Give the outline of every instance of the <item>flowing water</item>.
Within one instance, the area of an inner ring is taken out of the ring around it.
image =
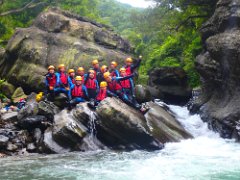
[[[9,157],[4,159],[0,159],[0,179],[40,179],[44,180],[51,179],[90,179],[96,180],[100,179],[115,180],[149,180],[153,179],[160,180],[183,180],[187,179],[202,180],[214,179],[231,180],[240,179],[240,145],[231,140],[226,140],[222,139],[216,134],[208,130],[207,125],[196,115],[190,117],[186,107],[170,106],[171,110],[175,112],[179,121],[183,124],[186,129],[194,135],[195,139],[189,140],[185,140],[179,143],[172,143],[166,144],[165,150],[154,152],[135,151],[133,152],[115,152],[107,150],[103,151],[95,151],[84,153],[74,153],[58,155],[49,155],[45,156],[39,155],[35,155],[27,157]]]

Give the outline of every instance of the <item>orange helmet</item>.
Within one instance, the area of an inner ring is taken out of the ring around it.
[[[60,64],[58,67],[58,69],[65,67],[65,65],[64,64]]]
[[[125,62],[129,62],[132,63],[133,61],[131,57],[130,57],[126,59]]]
[[[74,79],[77,81],[82,81],[82,77],[80,76],[78,76]]]
[[[120,68],[120,72],[126,72],[126,69],[124,68]]]
[[[92,66],[93,65],[99,64],[99,61],[97,60],[93,60],[92,62]]]
[[[105,72],[104,75],[104,79],[108,79],[106,78],[110,77],[110,72]]]
[[[111,64],[112,65],[115,67],[119,66],[118,65],[116,61],[112,61]]]
[[[104,65],[101,67],[101,72],[105,72],[103,71],[108,69],[108,66]]]
[[[91,69],[87,72],[95,74],[95,71]]]
[[[73,69],[69,69],[68,72],[68,74],[73,73],[76,71]]]
[[[79,67],[78,70],[79,71],[84,71],[84,68],[83,67]]]
[[[54,71],[55,67],[52,65],[51,64],[48,68],[48,70],[53,69]]]

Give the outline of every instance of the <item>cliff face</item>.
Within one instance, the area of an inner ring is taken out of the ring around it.
[[[31,27],[22,29],[17,29],[15,33],[8,43],[5,54],[0,63],[0,76],[16,86],[22,86],[25,91],[36,91],[42,89],[44,76],[47,71],[47,67],[51,64],[56,65],[60,63],[65,63],[68,68],[75,68],[82,66],[89,68],[92,60],[96,58],[100,60],[100,62],[108,64],[113,60],[119,61],[121,65],[126,57],[131,56],[132,49],[129,43],[113,32],[111,29],[104,25],[97,23],[76,15],[58,9],[52,8],[38,16]]]
[[[201,30],[205,48],[205,51],[197,57],[196,67],[202,78],[203,85],[201,94],[194,102],[193,106],[191,108],[192,112],[198,111],[201,115],[204,121],[208,122],[209,126],[220,133],[222,137],[229,138],[235,137],[239,140],[240,131],[239,126],[240,128],[240,0],[220,0],[217,4],[215,13],[203,26]]]

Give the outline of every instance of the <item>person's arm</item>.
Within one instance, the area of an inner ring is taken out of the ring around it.
[[[45,82],[46,87],[49,87],[49,83],[47,79],[47,77],[46,75]]]
[[[74,85],[70,87],[69,94],[69,99],[72,100],[72,90],[74,89],[75,85],[73,84]]]
[[[89,78],[89,73],[87,73],[86,76],[84,83],[84,85],[86,85]]]
[[[56,75],[57,83],[56,81],[56,86],[60,86],[60,74],[58,73],[54,74]]]
[[[132,94],[135,98],[135,91],[133,79],[131,79],[133,78],[129,79],[131,87]]]
[[[115,70],[116,77],[120,77],[120,74],[118,70]]]
[[[142,60],[143,59],[139,58],[134,65],[131,66],[131,70],[133,73],[134,70],[140,66]]]
[[[107,96],[112,97],[119,97],[117,95],[108,90],[107,91]]]
[[[74,84],[72,82],[71,78],[69,76],[68,78],[68,82],[70,90],[72,86],[73,88]]]
[[[99,90],[99,85],[97,80],[95,80],[96,86],[97,90],[96,88],[98,94]]]
[[[135,76],[133,75],[135,74],[131,74],[131,75],[123,77],[116,77],[114,78],[118,81],[121,81],[129,79]]]
[[[82,86],[84,94],[86,99],[89,100],[89,97],[88,92],[86,86],[83,85],[83,88]]]

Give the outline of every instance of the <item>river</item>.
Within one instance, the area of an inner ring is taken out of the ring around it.
[[[240,180],[240,144],[236,143],[232,140],[225,140],[221,138],[216,134],[208,129],[206,123],[203,123],[198,115],[190,116],[186,107],[170,106],[171,110],[176,113],[178,119],[189,132],[193,134],[195,138],[191,140],[185,140],[179,143],[168,143],[164,150],[153,152],[136,151],[130,152],[97,151],[82,153],[74,153],[58,155],[33,155],[26,157],[11,157],[0,159],[0,180],[13,179],[22,179],[53,180],[61,179],[112,180],[185,180],[191,179],[198,180]]]

